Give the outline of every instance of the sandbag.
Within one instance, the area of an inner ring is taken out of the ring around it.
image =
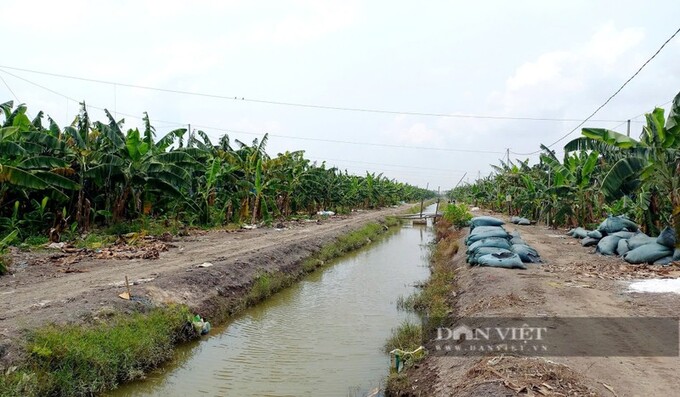
[[[489,231],[482,233],[471,235],[466,239],[466,244],[471,244],[477,241],[489,238],[499,238],[508,239],[509,235],[503,230],[499,231]]]
[[[585,247],[587,247],[597,245],[600,240],[599,239],[595,239],[590,237],[587,237],[581,240],[581,245]]]
[[[473,229],[479,226],[502,226],[505,222],[497,218],[488,216],[478,216],[480,217],[475,217],[470,220],[471,228]]]
[[[640,232],[635,234],[634,236],[628,239],[628,243],[630,250],[633,250],[644,245],[650,244],[656,242],[656,238],[650,237],[644,233]]]
[[[628,240],[626,239],[622,238],[618,241],[616,253],[620,256],[622,256],[626,254],[626,253],[630,251],[630,249],[628,245]]]
[[[589,237],[597,239],[602,239],[603,237],[603,233],[598,230],[592,230],[594,231],[590,231],[587,233],[587,237]]]
[[[505,229],[501,226],[479,226],[470,231],[470,234],[477,234],[489,231],[494,231],[501,230],[505,231]]]
[[[527,263],[540,263],[541,261],[540,257],[535,249],[523,244],[513,244],[511,247],[511,251],[517,254],[520,258],[522,262]]]
[[[667,226],[662,230],[660,234],[656,240],[657,243],[673,249],[674,249],[677,241],[676,231],[672,228]]]
[[[574,233],[576,229],[574,228],[573,228],[569,230],[566,234],[570,236],[574,237]]]
[[[520,221],[521,218],[517,216],[512,216],[511,219],[511,223],[516,224]]]
[[[577,227],[574,231],[572,235],[573,237],[582,239],[588,237],[587,234],[589,231],[580,227]]]
[[[612,216],[609,216],[599,225],[598,230],[607,234],[612,234],[623,230],[630,231],[637,231],[638,229],[637,224],[626,218],[620,216],[616,217]]]
[[[519,225],[531,225],[531,223],[529,219],[525,218],[520,218],[518,222],[516,223]]]
[[[672,256],[668,256],[654,261],[653,265],[657,265],[666,266],[673,262],[673,258]]]
[[[663,245],[654,243],[644,245],[631,250],[625,254],[624,259],[627,262],[632,264],[647,263],[652,263],[657,260],[672,255],[673,250]],[[630,239],[629,244],[630,246]]]
[[[477,261],[479,266],[499,267],[506,268],[513,268],[526,269],[526,266],[522,263],[521,259],[517,254],[511,253],[499,253],[495,254],[489,254],[479,257]]]
[[[636,233],[634,232],[624,231],[620,231],[612,234],[611,235],[620,237],[624,239],[629,239],[635,235]]]
[[[680,249],[676,248],[674,251],[674,253],[672,259],[675,261],[680,261]]]
[[[604,255],[615,255],[618,245],[618,243],[621,238],[616,236],[605,236],[598,242],[596,251]]]
[[[502,253],[512,253],[511,251],[506,249],[494,247],[480,247],[468,256],[468,262],[471,264],[477,264],[480,257],[484,255]]]
[[[527,244],[522,238],[518,237],[513,237],[510,241],[510,242],[512,245],[521,244],[527,245]]]
[[[518,237],[518,238],[522,236],[520,235],[519,231],[515,230],[511,232],[509,232],[509,233],[512,238]]]
[[[489,238],[477,241],[468,246],[467,253],[469,254],[475,252],[477,248],[484,247],[492,247],[501,248],[509,250],[511,246],[508,240],[500,238]]]

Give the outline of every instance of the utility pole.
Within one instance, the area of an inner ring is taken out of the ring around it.
[[[631,124],[631,120],[629,120],[631,119],[627,120],[627,136],[630,137],[630,130]]]
[[[423,209],[424,200],[424,196],[421,196],[420,214],[420,218],[422,219]],[[429,188],[429,181],[426,185],[426,190],[430,189]]]
[[[510,159],[510,149],[508,148],[506,148],[506,161],[509,165]]]
[[[437,200],[433,224],[436,223],[437,219],[438,212],[440,201],[440,186],[438,186],[437,195]]]

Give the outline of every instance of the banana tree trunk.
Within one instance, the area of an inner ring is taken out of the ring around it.
[[[257,216],[261,198],[261,196],[259,193],[255,198],[252,216],[251,223],[251,224],[255,224]]]

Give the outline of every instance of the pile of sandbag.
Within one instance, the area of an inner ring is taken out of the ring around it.
[[[541,262],[539,254],[522,240],[518,232],[509,233],[504,229],[502,220],[487,216],[474,217],[470,222],[470,233],[466,238],[465,243],[467,247],[467,262],[472,265],[496,267],[526,269],[525,263],[537,263]]]
[[[531,225],[531,221],[528,219],[523,217],[513,216],[511,219],[511,223],[519,225]]]
[[[637,225],[632,221],[622,216],[608,216],[599,226],[596,230],[589,231],[579,227],[571,230],[566,234],[581,239],[582,246],[596,246],[596,252],[605,255],[621,255],[625,261],[632,264],[647,263],[659,265],[667,265],[674,261],[680,260],[680,249],[675,248],[677,237],[674,229],[666,227],[658,237],[651,237],[640,231]]]

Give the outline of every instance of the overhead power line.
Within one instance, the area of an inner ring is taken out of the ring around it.
[[[228,95],[205,93],[174,89],[146,86],[128,83],[110,81],[35,70],[4,65],[0,65],[0,69],[7,69],[55,77],[108,85],[168,93],[235,101],[304,108],[356,112],[401,115],[431,117],[472,119],[507,120],[530,121],[544,121],[559,122],[580,121],[580,119],[542,117],[512,116],[490,115],[453,113],[425,112],[381,109],[352,107],[312,104],[251,98]],[[614,120],[602,119],[593,121],[604,122],[620,122],[623,120]]]
[[[367,146],[397,148],[453,152],[487,154],[502,154],[502,151],[490,151],[471,149],[460,149],[436,147],[430,147],[390,144],[384,143],[364,142],[360,142],[330,139],[303,137],[269,133],[269,136],[290,139],[331,143]],[[66,95],[2,69],[0,66],[0,71],[21,80],[59,96],[77,103],[81,103],[79,101]],[[212,126],[191,124],[195,127],[218,131],[260,136],[266,132],[251,132],[225,128]],[[189,123],[184,123],[161,120],[149,119],[152,120],[177,125],[186,125]],[[142,118],[124,113],[119,111],[118,114],[135,118],[141,120]],[[89,107],[103,111],[105,109],[97,106],[87,105]]]
[[[661,51],[680,31],[679,27],[657,50],[654,54],[643,63],[633,75],[629,78],[610,96],[584,120],[571,130],[554,142],[546,146],[549,148],[553,146],[561,141],[583,126],[586,122],[591,121],[591,118],[612,100],[617,95],[621,92],[623,88],[639,74]],[[519,155],[532,155],[540,152],[540,150],[528,153],[515,153]]]

